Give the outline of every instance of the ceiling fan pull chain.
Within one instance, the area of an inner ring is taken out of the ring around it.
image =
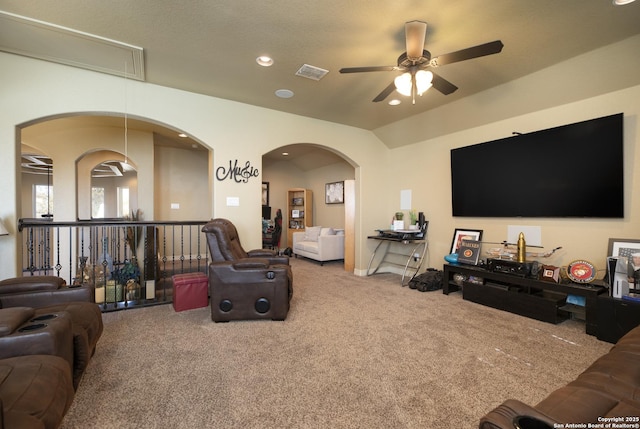
[[[416,78],[415,71],[412,71],[411,75],[412,85],[412,104],[414,104],[415,106],[416,100],[416,91],[417,93]]]

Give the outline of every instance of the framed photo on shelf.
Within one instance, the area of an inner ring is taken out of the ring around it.
[[[480,241],[482,237],[483,230],[460,229],[456,228],[454,232],[451,248],[451,254],[457,253],[458,250],[463,240],[467,240]]]
[[[619,258],[615,267],[615,278],[621,277],[622,282],[628,281],[631,288],[636,290],[640,288],[640,240],[636,239],[624,239],[610,238],[608,248],[608,257]],[[625,293],[614,293],[613,297],[621,297]],[[626,274],[624,267],[626,264]]]
[[[262,205],[264,206],[268,206],[269,204],[269,182],[262,182]]]
[[[640,253],[640,240],[634,239],[626,239],[610,238],[608,245],[608,251],[607,256],[621,257],[625,257],[631,260],[631,256],[635,253]]]
[[[339,182],[326,183],[325,188],[325,204],[344,204],[344,180]]]

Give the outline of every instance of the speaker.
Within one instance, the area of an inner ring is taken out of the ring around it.
[[[219,306],[220,310],[224,312],[229,312],[233,307],[233,305],[231,301],[227,299],[220,301]]]
[[[263,314],[268,312],[270,308],[270,302],[265,298],[260,298],[256,301],[255,305],[255,309],[258,313]]]

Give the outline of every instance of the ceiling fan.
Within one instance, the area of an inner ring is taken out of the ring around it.
[[[444,95],[452,94],[458,87],[440,76],[427,69],[497,53],[501,52],[503,45],[500,40],[487,43],[431,58],[430,52],[424,49],[426,35],[427,23],[420,21],[410,21],[405,24],[406,52],[400,55],[397,60],[397,66],[376,66],[343,68],[338,71],[342,73],[353,73],[383,71],[400,71],[404,73],[399,76],[379,94],[372,101],[379,102],[384,100],[395,90],[406,96],[411,96],[414,104],[416,95],[421,95],[432,86]]]

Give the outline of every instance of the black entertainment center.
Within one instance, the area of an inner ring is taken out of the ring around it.
[[[514,131],[510,137],[451,149],[451,200],[453,217],[492,218],[575,218],[624,219],[624,113],[615,113],[610,115],[542,130],[524,133]],[[602,281],[582,283],[566,281],[556,282],[552,279],[538,280],[538,262],[525,262],[525,257],[519,257],[518,262],[502,259],[486,261],[486,265],[465,265],[460,262],[472,264],[478,261],[465,260],[444,265],[443,294],[461,290],[464,299],[546,322],[557,323],[570,317],[584,319],[587,333],[609,341],[618,337],[631,326],[640,322],[639,303],[631,304],[608,298],[607,289]],[[599,329],[599,314],[604,318]]]
[[[462,290],[463,299],[524,316],[551,323],[558,323],[570,317],[570,312],[564,310],[568,294],[585,298],[584,317],[586,324],[586,333],[595,336],[598,332],[598,319],[597,302],[598,296],[606,292],[604,284],[597,282],[586,284],[567,282],[558,283],[540,280],[517,275],[491,271],[477,266],[465,265],[444,264],[443,293],[447,295],[452,292]]]

